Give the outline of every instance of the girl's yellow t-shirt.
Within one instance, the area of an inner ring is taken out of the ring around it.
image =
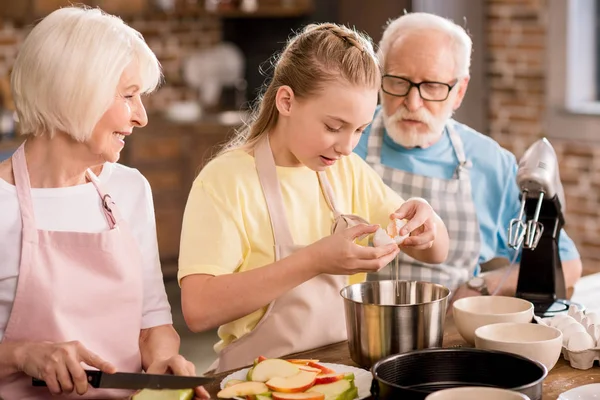
[[[180,247],[178,280],[193,274],[220,275],[254,269],[274,262],[273,235],[264,195],[258,177],[253,156],[242,150],[233,150],[214,159],[206,165],[195,180],[189,195],[184,214]],[[342,213],[359,215],[373,224],[388,225],[390,214],[399,208],[404,200],[384,183],[374,170],[360,157],[353,153],[338,161],[325,171],[334,192],[337,207]],[[306,167],[276,167],[286,213],[294,243],[298,245],[308,245],[330,235],[333,217],[322,193],[316,173]],[[221,341],[214,346],[217,352],[236,339],[241,337],[252,330],[265,312],[266,307],[222,326],[217,330]],[[352,282],[364,280],[364,274],[359,274],[350,278]],[[343,313],[343,309],[331,311]]]

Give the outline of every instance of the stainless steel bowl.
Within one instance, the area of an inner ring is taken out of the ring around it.
[[[362,367],[369,368],[377,361],[389,355],[442,346],[445,318],[450,290],[442,285],[427,282],[411,281],[369,281],[346,286],[341,292],[344,302],[349,349],[352,360]]]

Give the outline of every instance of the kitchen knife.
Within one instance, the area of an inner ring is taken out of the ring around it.
[[[190,376],[160,375],[156,374],[136,373],[127,373],[119,372],[111,374],[95,370],[86,370],[89,384],[95,388],[128,389],[134,390],[145,389],[185,389],[192,388],[212,382],[214,378]],[[32,378],[32,386],[47,386],[45,381],[34,378]]]

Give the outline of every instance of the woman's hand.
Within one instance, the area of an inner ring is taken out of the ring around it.
[[[24,343],[17,351],[17,369],[32,377],[44,380],[51,394],[66,394],[75,391],[80,395],[84,394],[88,389],[88,382],[86,374],[80,363],[83,362],[91,367],[95,367],[104,372],[111,373],[116,372],[116,367],[101,358],[86,348],[80,342],[74,341],[73,342],[59,343],[42,342],[38,343]]]
[[[410,198],[395,212],[390,215],[390,219],[405,219],[409,221],[400,229],[399,236],[411,235],[402,242],[401,247],[411,247],[421,251],[432,247],[436,236],[436,221],[437,215],[426,200],[419,198]]]
[[[146,372],[150,374],[171,374],[183,376],[196,376],[195,368],[194,364],[190,362],[180,355],[177,355],[164,360],[157,360],[149,366]],[[195,387],[195,399],[209,399],[210,397],[207,391],[202,387]]]
[[[361,236],[374,233],[379,227],[378,225],[369,225],[361,224],[342,231],[337,232],[310,245],[299,251],[304,251],[309,254],[311,265],[318,269],[318,273],[323,273],[337,275],[351,275],[362,272],[376,272],[391,262],[399,252],[399,247],[395,244],[377,247],[367,247],[356,244],[354,241]]]

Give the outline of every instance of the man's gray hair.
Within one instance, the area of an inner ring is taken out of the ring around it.
[[[468,77],[471,63],[472,41],[466,30],[449,19],[432,14],[423,12],[416,12],[414,13],[408,13],[388,22],[379,45],[378,55],[382,68],[386,67],[386,57],[392,45],[400,36],[417,31],[432,30],[444,33],[451,39],[454,47],[455,63],[457,70],[457,78]]]

